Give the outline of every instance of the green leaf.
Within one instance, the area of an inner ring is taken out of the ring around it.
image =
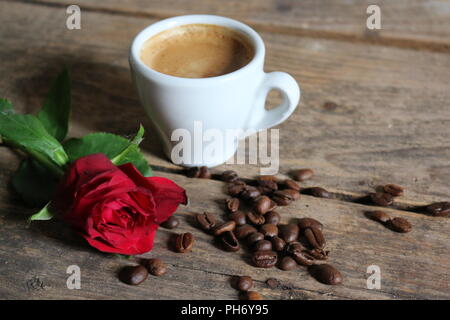
[[[53,177],[47,168],[41,165],[33,159],[26,159],[21,164],[18,170],[14,174],[11,181],[12,186],[25,203],[33,207],[42,207],[52,199],[58,180]]]
[[[49,208],[49,204],[51,203],[49,203],[37,213],[28,218],[28,222],[30,223],[31,221],[40,220],[49,220],[53,218],[54,216],[52,212],[50,212]]]
[[[14,113],[8,104],[3,102],[0,111],[0,135],[5,143],[13,147],[21,149],[46,166],[51,169],[54,174],[61,176],[64,171],[60,168],[65,166],[68,161],[68,157],[60,143],[52,136],[48,133],[40,121],[34,115],[22,115]]]
[[[141,124],[137,134],[136,135],[122,151],[112,158],[111,157],[111,161],[116,165],[118,165],[129,162],[131,161],[127,161],[127,158],[128,160],[130,152],[132,154],[139,151],[138,145],[142,142],[144,133],[145,132],[144,128]]]
[[[38,114],[38,117],[47,131],[59,141],[62,141],[66,136],[68,131],[68,127],[71,105],[71,83],[68,69],[65,68],[58,76],[51,88],[41,110]]]
[[[64,147],[69,157],[69,161],[74,161],[79,158],[90,154],[99,153],[103,153],[110,159],[114,158],[125,150],[129,151],[115,164],[118,165],[131,162],[143,175],[148,177],[152,175],[152,171],[147,161],[140,151],[138,146],[132,143],[128,140],[120,136],[108,133],[93,133],[77,139],[69,139],[64,143]]]
[[[11,112],[12,112],[12,104],[9,100],[1,98],[0,99],[0,112],[6,113]]]

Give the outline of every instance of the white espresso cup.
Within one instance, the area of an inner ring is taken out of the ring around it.
[[[132,42],[129,59],[132,77],[138,92],[140,101],[161,138],[165,154],[175,163],[188,167],[199,166],[215,166],[225,162],[234,155],[238,147],[238,142],[248,134],[275,126],[288,118],[296,108],[300,98],[300,89],[294,78],[283,72],[264,73],[265,46],[260,36],[250,27],[233,19],[211,15],[185,15],[162,20],[147,27],[138,34]],[[254,48],[254,56],[249,63],[236,71],[215,77],[203,78],[182,78],[161,73],[152,69],[143,63],[140,56],[143,44],[150,38],[163,31],[176,27],[190,24],[210,24],[229,28],[243,35]],[[283,102],[270,110],[266,110],[265,103],[268,94],[271,89],[279,90],[283,97]],[[213,132],[216,139],[197,137],[201,132]],[[228,133],[233,130],[244,133],[229,140]],[[182,135],[183,148],[180,153],[180,130],[191,136]],[[226,139],[217,139],[218,136],[227,137]]]

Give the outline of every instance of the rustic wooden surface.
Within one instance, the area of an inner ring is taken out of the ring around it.
[[[20,112],[32,112],[37,110],[51,80],[65,63],[71,66],[73,82],[73,118],[70,135],[75,136],[102,130],[123,134],[131,134],[145,117],[132,87],[127,64],[128,47],[133,36],[145,26],[162,18],[186,13],[212,13],[237,18],[251,25],[262,35],[267,47],[266,70],[288,71],[301,83],[302,99],[298,110],[280,127],[280,176],[285,176],[291,168],[313,167],[318,176],[303,185],[320,185],[332,191],[337,199],[325,200],[304,196],[292,206],[280,210],[285,221],[306,216],[316,217],[324,222],[332,253],[329,261],[341,270],[345,279],[344,284],[336,287],[322,285],[311,278],[302,267],[290,272],[256,269],[247,263],[246,253],[224,253],[217,249],[209,236],[196,229],[192,221],[192,214],[206,210],[222,214],[221,200],[225,197],[224,184],[218,181],[187,179],[179,173],[179,169],[164,158],[147,120],[143,123],[149,128],[143,149],[157,174],[169,177],[186,188],[191,200],[189,207],[179,209],[177,213],[182,219],[181,231],[190,230],[199,239],[192,254],[180,255],[166,249],[170,231],[160,229],[155,249],[149,256],[161,257],[170,264],[170,272],[164,277],[151,279],[139,287],[128,288],[117,280],[116,273],[120,267],[134,262],[95,252],[58,222],[41,222],[26,228],[26,218],[33,210],[23,206],[7,187],[9,179],[19,163],[18,157],[6,148],[0,148],[0,298],[146,299],[189,298],[235,299],[238,293],[229,286],[229,277],[238,274],[249,274],[257,280],[257,288],[268,299],[448,299],[450,295],[449,218],[432,218],[411,211],[412,206],[448,200],[450,173],[450,1],[369,1],[380,5],[382,12],[382,31],[365,32],[366,1],[180,1],[78,1],[82,9],[82,29],[70,31],[65,28],[65,1],[40,1],[1,1],[0,6],[2,25],[0,29],[0,96],[9,98]],[[367,219],[363,212],[374,208],[352,202],[355,198],[389,181],[407,187],[407,194],[396,201],[392,214],[408,218],[415,228],[408,234],[396,234]],[[382,289],[369,291],[366,286],[366,267],[373,264],[380,265],[382,272]],[[80,265],[82,272],[82,290],[66,289],[66,267],[72,264]],[[234,169],[247,178],[259,173],[257,165],[223,165],[215,170]],[[269,277],[277,277],[283,286],[270,290],[263,283]],[[339,106],[335,111],[322,108],[325,101],[335,101]]]

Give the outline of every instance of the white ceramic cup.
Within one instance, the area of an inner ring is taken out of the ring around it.
[[[173,162],[172,151],[179,141],[171,141],[173,132],[177,129],[185,129],[194,136],[195,123],[201,123],[203,131],[214,129],[225,134],[225,130],[240,129],[246,131],[254,129],[258,131],[272,127],[286,120],[296,108],[300,98],[300,90],[296,81],[289,74],[282,72],[265,73],[263,69],[264,65],[265,49],[262,39],[252,28],[238,21],[225,17],[210,15],[187,15],[166,19],[150,25],[139,33],[132,42],[129,59],[132,76],[141,102],[162,140],[165,153]],[[211,24],[230,28],[244,35],[254,49],[254,57],[247,65],[233,72],[219,76],[207,78],[184,78],[167,75],[154,70],[145,65],[140,58],[141,48],[146,40],[163,31],[186,24]],[[237,149],[240,137],[226,141],[221,141],[222,152],[206,157],[202,153],[207,148],[211,149],[211,143],[219,143],[215,141],[202,141],[203,146],[191,145],[192,158],[184,159],[182,165],[189,167],[196,166],[215,166],[223,163],[233,156]],[[264,109],[267,95],[271,89],[280,90],[284,99],[280,105],[270,110]],[[192,144],[199,140],[192,139]]]

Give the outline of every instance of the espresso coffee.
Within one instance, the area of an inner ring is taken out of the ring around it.
[[[177,77],[190,78],[205,78],[218,76],[233,72],[247,65],[254,56],[254,50],[244,35],[238,32],[228,28],[216,25],[202,24],[189,24],[170,29],[157,34],[146,41],[142,47],[140,57],[143,63],[152,69],[162,73]]]

